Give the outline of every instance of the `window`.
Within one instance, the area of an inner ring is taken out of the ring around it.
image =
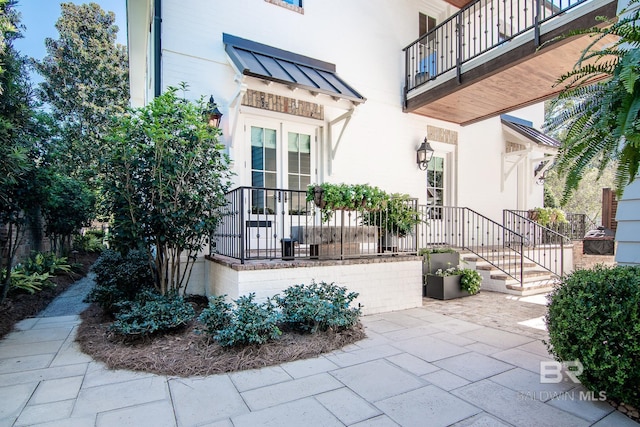
[[[251,126],[251,185],[254,187],[264,187],[273,189],[277,187],[277,145],[276,130],[266,128]],[[271,213],[275,212],[275,201],[273,195],[273,191],[257,190],[253,190],[251,205],[254,213]]]
[[[419,32],[418,37],[421,37],[425,35],[436,27],[436,19],[432,17],[426,15],[422,13],[419,13]]]
[[[283,7],[283,8],[303,14],[303,0],[265,0],[266,2]]]
[[[444,170],[444,158],[434,156],[430,161],[427,168],[427,204],[430,208],[430,218],[437,219],[441,218],[441,209],[437,208],[444,206],[445,177]]]

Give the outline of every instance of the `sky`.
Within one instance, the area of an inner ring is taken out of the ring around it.
[[[46,37],[57,39],[59,34],[54,26],[60,15],[60,2],[69,2],[80,4],[94,2],[99,4],[103,10],[115,12],[116,24],[119,28],[117,43],[126,44],[126,0],[67,0],[63,1],[57,0],[19,0],[16,8],[21,14],[21,24],[27,28],[23,32],[24,38],[17,40],[14,44],[15,48],[23,54],[41,60],[46,54],[44,42]]]

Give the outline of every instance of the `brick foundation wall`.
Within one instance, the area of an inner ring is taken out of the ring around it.
[[[615,255],[589,255],[583,254],[583,240],[573,240],[573,252],[574,270],[581,269],[587,269],[592,268],[596,265],[601,264],[612,266],[616,265],[615,259]]]

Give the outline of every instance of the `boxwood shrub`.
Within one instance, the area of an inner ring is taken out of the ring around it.
[[[584,370],[579,379],[586,387],[595,392],[605,391],[608,398],[627,403],[640,408],[640,325],[640,267],[610,267],[598,266],[593,269],[578,270],[569,275],[549,296],[549,304],[546,322],[549,333],[549,349],[558,361],[571,361],[578,360],[582,363]]]

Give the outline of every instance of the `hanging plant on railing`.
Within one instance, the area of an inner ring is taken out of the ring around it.
[[[407,194],[394,193],[390,195],[383,208],[378,211],[368,211],[363,215],[362,220],[363,225],[372,225],[380,227],[387,233],[400,237],[404,237],[414,233],[416,225],[422,222],[422,218],[420,213],[412,203],[411,197]]]
[[[561,209],[555,208],[541,208],[539,207],[528,211],[528,218],[533,221],[544,227],[556,226],[562,224],[568,224],[565,213]]]
[[[332,218],[333,212],[337,210],[358,211],[371,211],[380,210],[384,208],[389,199],[389,195],[378,188],[365,184],[358,184],[354,185],[339,183],[341,184],[324,183],[308,185],[306,201],[310,202],[314,202],[321,210],[323,222],[327,222]]]

